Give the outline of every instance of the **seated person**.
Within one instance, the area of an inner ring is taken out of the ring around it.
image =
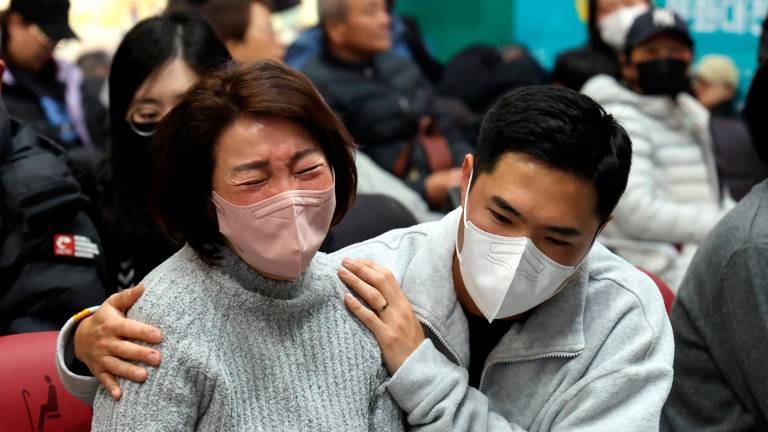
[[[551,78],[554,83],[579,91],[587,81],[598,75],[607,75],[618,79],[621,75],[621,69],[619,63],[619,57],[624,48],[627,34],[635,19],[649,9],[653,3],[649,0],[587,0],[587,26],[588,40],[583,46],[562,52],[557,56]]]
[[[414,61],[426,78],[436,84],[441,78],[443,67],[433,56],[429,48],[423,39],[418,23],[414,20],[394,12],[395,0],[386,0],[387,8],[391,18],[390,32],[392,41],[391,52],[407,60]],[[288,48],[286,54],[286,63],[295,68],[300,69],[310,60],[322,51],[324,34],[320,26],[315,26],[302,32],[292,43]]]
[[[3,101],[0,101],[0,335],[56,330],[74,313],[87,306],[104,300],[105,261],[100,237],[90,215],[83,184],[75,173],[88,170],[79,170],[64,148],[38,135],[32,127],[23,125],[11,117]],[[5,66],[0,59],[0,81]]]
[[[728,57],[714,54],[703,57],[697,65],[694,72],[693,89],[698,99],[711,113],[710,126],[715,147],[719,177],[722,185],[735,200],[741,200],[757,184],[768,178],[768,167],[755,152],[746,124],[736,109],[736,98],[739,86],[739,71],[734,62]]]
[[[460,132],[456,129],[450,116],[439,113],[436,108],[434,90],[414,64],[391,53],[390,18],[384,0],[319,0],[318,8],[325,44],[323,51],[307,63],[302,69],[312,80],[329,103],[341,116],[361,149],[382,167],[398,176],[419,193],[435,208],[447,208],[448,191],[459,186],[460,171],[457,167],[471,148]]]
[[[675,339],[675,374],[671,392],[663,410],[661,431],[747,431],[768,430],[768,399],[765,394],[768,377],[768,270],[765,263],[768,252],[768,181],[759,184],[727,215],[716,226],[699,249],[685,277],[671,315]],[[762,64],[755,76],[747,100],[747,115],[755,149],[761,160],[768,163],[768,129],[764,118],[768,105],[768,66]]]
[[[341,300],[346,292],[329,257],[316,253],[332,224],[339,223],[354,199],[356,178],[352,139],[306,77],[277,63],[267,62],[223,71],[201,78],[160,124],[156,137],[158,149],[150,206],[164,232],[186,246],[144,278],[146,293],[128,315],[158,326],[163,332],[163,365],[153,370],[144,384],[123,383],[123,399],[115,402],[105,388],[99,391],[94,402],[93,430],[268,430],[272,431],[317,430],[402,430],[401,413],[383,386],[388,377],[373,337],[347,313]]]
[[[697,246],[732,205],[722,200],[709,125],[709,115],[705,108],[687,92],[690,88],[689,71],[693,58],[693,43],[686,24],[680,16],[668,9],[653,9],[638,17],[627,34],[625,53],[621,56],[623,68],[623,82],[602,74],[588,81],[582,92],[602,105],[624,125],[633,142],[633,158],[627,190],[616,208],[615,220],[604,232],[603,241],[625,259],[657,275],[676,291]]]
[[[106,150],[108,142],[108,121],[106,111],[98,99],[98,94],[89,93],[81,70],[75,65],[56,58],[54,54],[56,47],[60,41],[77,37],[70,27],[68,19],[70,0],[11,0],[7,10],[0,13],[0,30],[3,46],[0,54],[8,69],[3,76],[4,89],[1,96],[11,115],[23,123],[32,127],[41,135],[54,141],[67,150],[83,148],[94,154]]]

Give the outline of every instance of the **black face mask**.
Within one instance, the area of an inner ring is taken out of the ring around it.
[[[691,83],[688,75],[689,63],[680,60],[668,58],[664,58],[640,63],[637,65],[638,75],[638,84],[644,95],[668,95],[674,97],[680,93],[690,91]]]

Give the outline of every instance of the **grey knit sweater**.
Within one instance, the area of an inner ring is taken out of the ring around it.
[[[383,367],[379,349],[371,334],[345,308],[341,299],[346,291],[336,277],[336,270],[325,255],[317,254],[306,273],[296,282],[281,282],[265,279],[227,249],[221,267],[211,267],[201,262],[192,249],[186,246],[147,276],[144,281],[146,292],[129,313],[129,317],[158,327],[165,336],[158,349],[163,353],[163,364],[158,368],[149,367],[149,379],[143,384],[122,380],[123,398],[115,403],[101,387],[94,402],[93,430],[176,431],[185,430],[230,431],[325,431],[403,430],[400,412],[384,388],[387,375]]]

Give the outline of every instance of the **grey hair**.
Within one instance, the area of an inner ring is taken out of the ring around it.
[[[317,0],[318,23],[322,29],[329,20],[342,20],[346,18],[348,10],[348,0]]]

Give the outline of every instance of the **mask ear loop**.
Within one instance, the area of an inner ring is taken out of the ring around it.
[[[462,218],[463,220],[463,224],[465,232],[467,228],[467,217],[468,201],[468,197],[472,182],[474,172],[472,169],[470,176],[465,195],[464,205],[462,210],[463,214]],[[455,241],[455,251],[458,259],[461,264],[461,255],[458,248],[458,231]]]
[[[463,212],[463,219],[464,227],[466,230],[467,224],[467,217],[468,201],[468,197],[469,193],[472,183],[474,171],[472,169],[469,180],[465,194],[465,198]]]

